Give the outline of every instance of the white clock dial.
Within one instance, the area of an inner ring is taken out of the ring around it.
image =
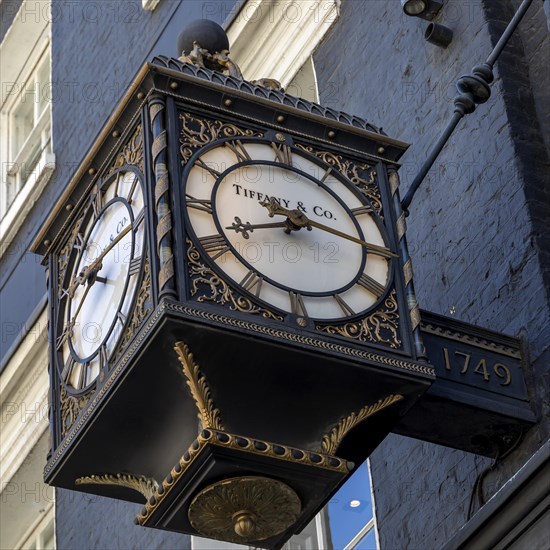
[[[76,390],[82,390],[91,384],[107,364],[121,336],[131,310],[142,266],[145,227],[144,220],[144,197],[139,177],[132,170],[118,173],[105,184],[93,198],[83,226],[77,234],[73,244],[71,268],[62,291],[60,329],[57,345],[61,367],[61,376],[66,385]]]
[[[185,188],[187,216],[198,245],[223,272],[239,287],[255,297],[284,311],[317,319],[335,319],[353,316],[370,308],[384,295],[390,279],[389,263],[393,255],[383,235],[383,227],[367,200],[344,178],[330,167],[296,148],[263,140],[241,139],[221,142],[195,158],[187,174]]]

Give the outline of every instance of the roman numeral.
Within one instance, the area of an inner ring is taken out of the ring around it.
[[[274,151],[276,156],[275,160],[281,163],[292,166],[292,153],[290,147],[286,145],[278,145],[274,143],[271,143],[271,146]]]
[[[108,361],[106,346],[105,344],[102,344],[99,351],[99,363],[101,371],[106,365],[107,365]]]
[[[61,335],[59,335],[56,341],[56,346],[58,350],[63,346],[65,342],[72,334],[72,326],[69,322],[65,327]]]
[[[372,213],[373,211],[371,207],[367,205],[359,207],[352,209],[351,210],[352,214],[356,217],[360,215]]]
[[[128,272],[129,276],[136,275],[140,272],[142,256],[134,258],[130,261],[129,267],[129,271]]]
[[[357,283],[364,288],[373,294],[378,298],[384,293],[385,287],[375,280],[366,274],[362,274]]]
[[[220,234],[216,235],[206,236],[199,238],[199,241],[204,249],[210,256],[214,260],[226,253],[230,249],[225,240]]]
[[[200,167],[207,171],[217,180],[221,174],[221,173],[212,167],[207,164],[201,159],[200,158],[196,160],[195,164]]]
[[[117,318],[121,323],[124,326],[127,320],[127,317],[120,311],[118,311],[117,314]]]
[[[189,208],[193,208],[197,210],[206,212],[209,214],[213,214],[211,200],[203,199],[198,199],[186,193],[186,203]]]
[[[75,360],[70,356],[67,360],[63,368],[61,375],[62,379],[65,384],[67,384],[71,375],[75,364]]]
[[[133,199],[133,195],[137,186],[138,182],[138,180],[137,176],[134,175],[134,179],[133,180],[132,185],[128,194],[127,197],[128,204],[131,204]]]
[[[77,233],[77,234],[74,241],[73,246],[75,249],[79,250],[79,251],[83,249],[84,243],[84,239],[81,233]]]
[[[240,140],[236,140],[235,142],[229,141],[225,142],[225,146],[229,148],[236,156],[238,161],[243,162],[252,160],[248,152]]]
[[[302,316],[307,317],[308,315],[303,299],[302,295],[298,293],[289,292],[291,311],[293,314]]]
[[[92,201],[92,206],[95,218],[99,217],[99,215],[103,207],[103,198],[102,194],[99,190],[95,195]]]
[[[88,363],[82,363],[81,366],[79,374],[77,383],[75,387],[75,389],[81,389],[86,386],[86,381],[88,369]]]
[[[263,281],[263,278],[253,271],[251,269],[239,284],[246,290],[252,293],[259,298]]]
[[[320,179],[321,183],[324,183],[329,176],[330,175],[332,174],[332,168],[329,167],[324,174],[321,180]]]
[[[355,311],[350,307],[340,295],[336,294],[333,295],[333,296],[345,315],[350,316],[354,315]]]
[[[144,219],[145,215],[145,213],[144,209],[142,209],[137,216],[138,217],[135,217],[133,222],[132,227],[134,231],[137,231],[139,225],[141,224]]]

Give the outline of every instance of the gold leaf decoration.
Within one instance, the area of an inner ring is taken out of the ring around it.
[[[397,394],[392,394],[372,405],[365,406],[356,413],[352,412],[348,417],[341,419],[335,427],[327,434],[323,436],[321,446],[317,452],[334,455],[340,444],[346,435],[358,424],[369,417],[395,403],[404,399],[403,395]]]
[[[139,123],[131,137],[118,154],[108,171],[108,174],[112,173],[113,171],[126,165],[133,165],[138,166],[142,174],[144,170],[143,151],[142,126]]]
[[[317,330],[330,334],[334,334],[361,341],[369,341],[375,343],[384,344],[393,349],[400,347],[402,343],[398,336],[399,324],[399,315],[395,289],[390,294],[384,301],[382,305],[378,310],[364,318],[357,321],[349,322],[342,325],[325,325],[319,324],[315,326]]]
[[[59,397],[61,421],[62,430],[60,434],[64,437],[72,426],[80,413],[86,406],[92,396],[93,390],[90,390],[84,394],[74,396],[69,394],[63,385],[60,385]]]
[[[248,136],[263,137],[264,133],[250,129],[243,129],[234,124],[226,123],[219,120],[212,121],[195,117],[188,113],[184,112],[179,115],[182,126],[180,134],[180,154],[182,158],[182,164],[185,164],[193,154],[195,150],[208,144],[217,139],[225,137]]]
[[[130,474],[122,474],[117,474],[92,475],[80,477],[75,480],[76,485],[90,484],[120,486],[128,488],[141,493],[147,501],[152,497],[158,487],[158,483],[154,479],[143,476],[138,476]]]
[[[177,342],[174,348],[177,354],[193,398],[199,411],[198,418],[203,429],[214,429],[224,431],[221,421],[219,409],[215,408],[209,387],[205,377],[201,372],[198,364],[194,361],[193,354],[190,353],[188,345],[183,342]]]
[[[197,297],[197,301],[202,302],[210,301],[222,305],[228,304],[230,309],[244,313],[254,314],[258,314],[265,318],[269,318],[280,321],[283,321],[283,316],[256,305],[249,299],[236,293],[226,282],[207,266],[202,263],[200,254],[191,241],[187,239],[188,250],[187,254],[189,270],[189,274],[192,281],[190,290],[191,296],[197,296],[201,291],[201,287],[206,287],[207,290]]]
[[[257,476],[247,476],[222,480],[207,487],[197,494],[189,507],[188,515],[190,522],[197,531],[211,538],[239,543],[244,543],[267,539],[283,532],[296,522],[301,512],[301,502],[295,491],[287,485],[278,480]]]
[[[358,189],[363,194],[369,199],[375,211],[380,214],[382,210],[382,205],[380,191],[376,181],[376,174],[373,165],[367,163],[363,164],[357,164],[348,159],[344,159],[341,155],[326,151],[319,151],[310,146],[299,144],[295,145],[304,151],[313,155],[334,168],[353,183]]]

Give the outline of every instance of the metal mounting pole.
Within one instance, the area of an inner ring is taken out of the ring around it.
[[[520,6],[496,45],[485,62],[474,67],[471,75],[462,75],[455,84],[459,94],[454,100],[454,111],[452,117],[407,191],[402,201],[403,212],[408,216],[408,208],[417,190],[460,121],[465,115],[474,112],[477,104],[485,103],[491,95],[490,84],[494,81],[493,68],[495,63],[531,4],[533,0],[524,0]]]

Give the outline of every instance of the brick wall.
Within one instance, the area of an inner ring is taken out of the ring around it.
[[[531,359],[527,380],[539,415],[548,411],[549,308],[544,283],[548,276],[546,257],[549,250],[543,228],[548,219],[548,156],[541,125],[546,114],[542,86],[531,86],[534,76],[540,77],[541,48],[547,37],[546,21],[540,3],[534,2],[521,31],[496,66],[491,99],[462,121],[413,200],[408,221],[408,239],[414,266],[418,301],[423,308],[511,334],[524,334]],[[314,57],[322,102],[366,118],[392,136],[412,143],[401,162],[402,196],[451,116],[456,79],[486,58],[516,6],[486,1],[447,2],[436,21],[453,29],[455,38],[447,50],[425,42],[423,35],[427,22],[404,15],[399,2],[343,2],[340,19]],[[491,464],[489,459],[392,435],[373,454],[371,462],[381,549],[439,548],[466,520],[476,476]],[[489,497],[517,470],[549,434],[548,421],[541,421],[507,459],[498,462],[483,484],[484,499]]]

